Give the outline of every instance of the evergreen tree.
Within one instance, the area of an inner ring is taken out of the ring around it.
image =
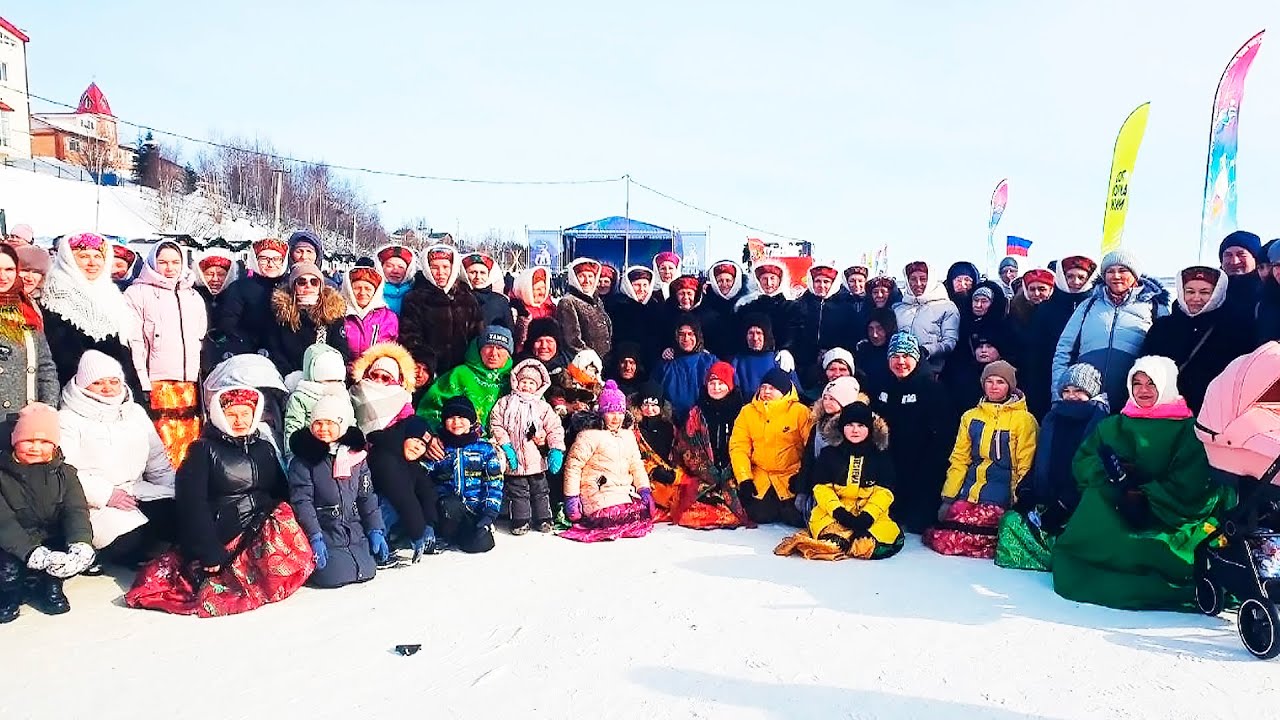
[[[133,167],[133,181],[139,185],[154,188],[158,187],[157,159],[159,158],[159,148],[155,142],[151,132],[147,132],[146,136],[139,144]]]

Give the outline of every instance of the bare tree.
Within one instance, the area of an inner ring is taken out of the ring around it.
[[[100,183],[102,174],[107,171],[117,169],[117,163],[118,149],[115,144],[102,138],[93,137],[74,138],[75,145],[71,150],[69,154],[72,161],[87,171],[94,177],[96,182]]]

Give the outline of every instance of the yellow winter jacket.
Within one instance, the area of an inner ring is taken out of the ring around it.
[[[997,404],[984,400],[963,415],[952,454],[943,490],[943,499],[995,504],[1008,509],[1016,499],[1016,487],[1030,472],[1036,449],[1038,425],[1027,409],[1024,397],[1020,393],[1007,403]]]
[[[813,495],[816,504],[810,516],[809,525],[810,534],[816,538],[826,527],[835,522],[832,514],[836,509],[843,507],[856,515],[865,511],[875,519],[868,532],[880,543],[891,544],[897,541],[901,534],[900,527],[889,517],[889,510],[893,500],[893,492],[881,486],[861,487],[857,479],[852,478],[844,485],[820,484],[814,486]]]
[[[766,402],[757,398],[743,408],[735,421],[729,444],[729,454],[735,478],[740,482],[750,480],[754,483],[756,499],[762,498],[772,486],[780,499],[787,500],[794,497],[789,488],[790,478],[798,472],[812,423],[809,409],[799,402],[794,390],[779,400]]]

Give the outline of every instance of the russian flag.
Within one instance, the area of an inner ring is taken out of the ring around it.
[[[1031,240],[1015,236],[1007,236],[1006,255],[1011,256],[1027,257],[1032,244]]]

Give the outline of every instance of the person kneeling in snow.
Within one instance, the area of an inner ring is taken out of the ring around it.
[[[454,396],[444,400],[441,410],[442,426],[437,436],[445,447],[445,458],[429,465],[429,473],[436,485],[439,498],[439,536],[442,541],[456,546],[465,553],[482,553],[494,549],[493,526],[501,508],[503,496],[503,471],[502,462],[494,445],[483,438],[475,407],[466,396]]]
[[[652,530],[655,507],[649,482],[627,410],[627,400],[613,381],[607,381],[599,399],[596,423],[580,433],[571,448],[564,470],[565,513],[574,526],[561,533],[562,537],[582,542],[592,542],[645,536]]]
[[[90,568],[95,555],[91,542],[93,535],[88,506],[74,467],[66,463],[58,446],[60,437],[58,412],[44,403],[31,403],[20,412],[11,436],[13,451],[0,454],[0,625],[17,619],[20,606],[24,601],[43,614],[54,615],[70,612],[70,605],[63,591],[63,580]]]
[[[524,536],[534,524],[540,533],[550,533],[553,529],[553,518],[547,473],[554,474],[561,472],[566,449],[564,429],[560,418],[543,397],[551,384],[549,373],[537,359],[527,359],[517,364],[511,376],[512,392],[498,400],[490,416],[493,439],[506,456],[507,468],[504,490],[510,501],[511,534]]]
[[[903,546],[903,532],[888,514],[894,497],[889,488],[895,480],[892,458],[877,446],[884,444],[884,437],[872,437],[887,432],[883,423],[877,423],[869,405],[859,400],[842,409],[839,420],[844,443],[823,448],[814,471],[816,483],[813,488],[815,506],[810,514],[808,528],[785,539],[774,549],[777,555],[798,554],[809,559],[839,560],[848,558],[883,559],[895,555]]]
[[[307,534],[315,557],[316,569],[308,582],[316,587],[335,588],[372,579],[375,573],[375,562],[386,562],[390,554],[379,506],[366,460],[365,437],[355,426],[346,396],[325,395],[312,407],[310,427],[299,430],[289,439],[293,455],[288,467],[290,502],[299,523]]]
[[[435,527],[438,522],[438,492],[422,461],[427,453],[429,428],[426,421],[414,415],[386,429],[370,433],[368,463],[374,488],[378,498],[384,526],[388,532],[389,544],[409,545],[416,556],[438,553]]]

